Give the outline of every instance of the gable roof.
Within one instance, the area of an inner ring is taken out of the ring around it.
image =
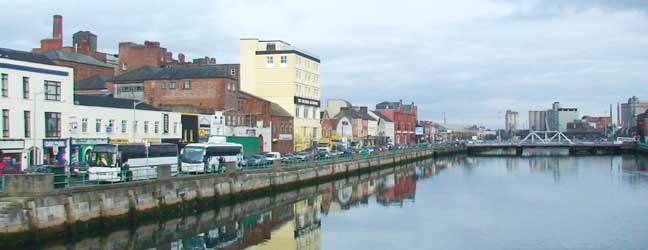
[[[82,80],[77,82],[75,82],[74,87],[75,90],[89,90],[106,89],[105,84],[105,83],[113,78],[112,76],[101,75],[97,75]]]
[[[66,52],[59,50],[52,50],[42,54],[52,60],[57,60],[73,62],[87,64],[96,66],[107,67],[112,68],[113,66],[98,60],[93,57],[87,55],[76,53],[72,53]]]
[[[55,65],[50,59],[43,55],[29,52],[15,50],[4,48],[0,48],[0,58],[3,58],[15,60],[42,64]]]
[[[227,65],[210,65],[208,66],[184,67],[176,67],[160,68],[148,66],[141,67],[115,77],[114,80],[117,83],[121,81],[133,81],[156,80],[192,79],[211,78],[232,78],[227,71]]]
[[[105,107],[112,108],[133,109],[133,104],[140,101],[135,100],[118,98],[94,95],[88,95],[74,94],[74,104],[77,105],[88,106]],[[141,103],[136,106],[136,110],[144,110],[159,111],[161,110],[146,103]]]
[[[271,116],[289,117],[293,117],[290,113],[277,104],[271,102],[271,108],[270,113],[271,111]]]
[[[392,120],[388,117],[381,113],[376,111],[369,111],[371,112],[378,117],[383,120],[387,122],[393,122],[393,120]]]
[[[353,119],[359,119],[375,121],[376,120],[367,113],[364,113],[354,109],[343,109],[333,118],[338,119],[342,117],[347,117]]]

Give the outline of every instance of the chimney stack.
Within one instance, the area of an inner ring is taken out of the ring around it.
[[[56,39],[61,39],[62,41],[62,22],[63,17],[60,15],[54,15],[53,18],[53,38]]]
[[[185,62],[185,55],[183,53],[179,53],[178,55],[178,59],[179,63],[184,64]]]

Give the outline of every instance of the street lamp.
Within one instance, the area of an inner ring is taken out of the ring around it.
[[[132,142],[134,143],[136,138],[135,133],[135,126],[136,120],[135,122],[136,116],[136,107],[140,104],[145,102],[143,101],[134,101],[133,104],[133,118],[132,123],[133,129],[131,130],[132,132]]]

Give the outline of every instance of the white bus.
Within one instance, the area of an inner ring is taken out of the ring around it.
[[[221,172],[225,170],[219,167],[219,163],[222,157],[223,162],[234,162],[237,167],[239,166],[243,158],[243,147],[241,144],[233,143],[196,143],[192,144],[188,144],[185,148],[182,149],[180,160],[181,162],[180,171],[182,172],[195,173],[203,173],[206,169],[209,172],[217,171]]]
[[[91,181],[105,181],[109,182],[157,178],[157,166],[161,166],[166,165],[171,166],[172,173],[177,173],[178,163],[178,152],[177,145],[173,144],[162,143],[160,144],[151,144],[147,149],[145,144],[102,144],[94,146],[92,152],[88,170],[88,179]]]

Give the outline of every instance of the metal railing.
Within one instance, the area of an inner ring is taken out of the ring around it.
[[[4,192],[5,190],[5,176],[3,175],[1,176],[0,177],[0,192]]]
[[[57,166],[56,169],[48,172],[54,173],[54,184],[55,188],[62,188],[79,186],[126,182],[157,179],[158,175],[157,167],[143,167],[127,169],[121,169],[117,171],[93,172],[92,173],[86,172],[73,173],[70,171],[65,171],[64,167]],[[345,161],[355,159],[354,154],[359,159],[390,156],[420,151],[428,150],[438,146],[426,145],[419,145],[406,148],[386,150],[364,150],[352,154],[346,153],[335,156],[329,155],[317,155],[306,158],[295,158],[282,160],[280,167],[284,168],[302,166],[307,166],[311,163],[317,164],[332,163],[338,161]],[[208,174],[216,174],[225,172],[223,163],[210,167],[205,166],[202,171],[192,172],[182,172],[180,166],[176,168],[172,167],[171,177],[182,176]],[[274,167],[274,162],[264,160],[257,163],[243,162],[240,167],[243,171],[250,170],[265,169]],[[5,185],[4,176],[0,176],[0,193],[5,190]]]

